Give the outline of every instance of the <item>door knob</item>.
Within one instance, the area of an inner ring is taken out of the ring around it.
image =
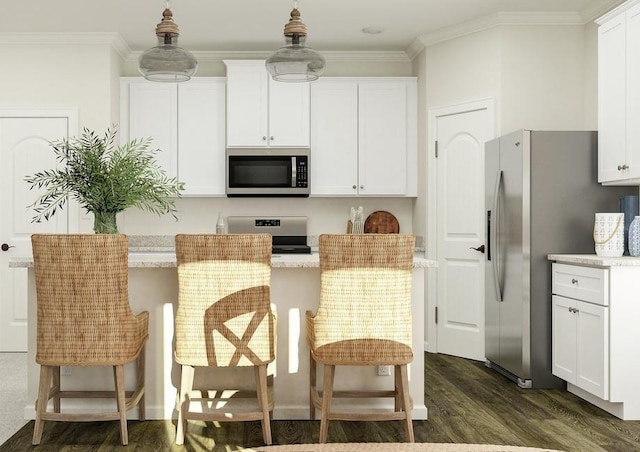
[[[471,247],[468,249],[472,249],[479,252],[484,253],[485,253],[485,245],[483,244],[476,248],[475,247]]]
[[[3,243],[0,247],[1,250],[3,251],[7,251],[10,249],[8,248],[12,248],[15,246],[11,246],[5,243]]]

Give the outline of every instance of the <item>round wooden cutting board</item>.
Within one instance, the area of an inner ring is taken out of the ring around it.
[[[394,215],[386,211],[375,211],[366,218],[364,225],[364,233],[399,233],[399,223]]]

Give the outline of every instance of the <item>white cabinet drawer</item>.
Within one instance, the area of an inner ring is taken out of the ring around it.
[[[552,266],[552,293],[554,294],[605,306],[609,305],[608,289],[609,269],[587,267],[554,263]]]

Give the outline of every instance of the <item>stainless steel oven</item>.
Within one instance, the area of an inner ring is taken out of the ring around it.
[[[308,197],[310,192],[309,168],[310,154],[309,149],[290,149],[280,148],[276,149],[264,148],[228,148],[226,152],[226,193],[228,197],[239,196],[301,197]]]

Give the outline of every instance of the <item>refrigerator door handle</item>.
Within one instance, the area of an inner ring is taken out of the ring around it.
[[[502,302],[502,288],[500,283],[502,266],[500,260],[500,245],[499,238],[502,232],[500,229],[502,213],[500,209],[499,197],[502,186],[502,169],[497,174],[494,192],[493,207],[493,211],[494,215],[492,217],[493,226],[490,232],[492,237],[490,241],[493,251],[489,254],[493,256],[492,263],[494,285],[496,293],[497,301]]]

